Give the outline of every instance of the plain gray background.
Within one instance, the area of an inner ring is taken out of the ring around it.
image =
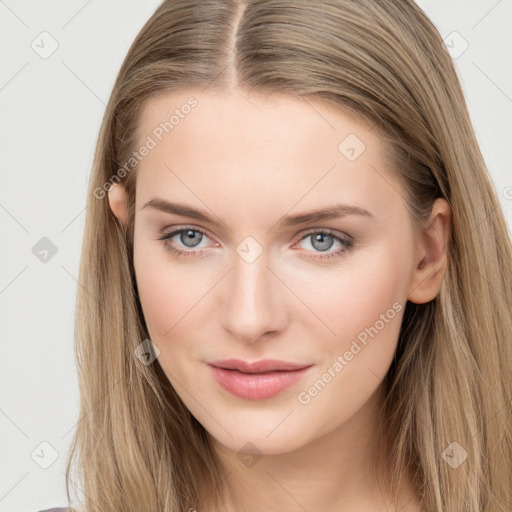
[[[65,460],[78,416],[78,392],[73,350],[73,323],[79,259],[85,215],[85,194],[96,140],[102,116],[118,70],[131,42],[160,2],[155,1],[85,0],[43,2],[0,0],[0,30],[3,40],[0,70],[0,93],[2,153],[0,203],[3,256],[0,268],[0,311],[2,323],[2,355],[0,362],[0,512],[29,512],[66,504],[64,481]],[[450,44],[482,151],[493,178],[510,227],[512,216],[512,188],[510,127],[512,118],[512,0],[447,1],[425,0],[418,2]],[[37,255],[42,243],[52,246],[44,262]]]

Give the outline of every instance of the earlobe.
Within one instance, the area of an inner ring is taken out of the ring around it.
[[[124,227],[126,227],[127,209],[127,194],[126,189],[122,185],[115,183],[109,188],[108,192],[108,196],[109,204],[111,209],[114,214]]]
[[[427,227],[419,234],[417,260],[416,266],[411,277],[408,298],[412,303],[421,304],[433,300],[439,292],[448,263],[448,247],[451,231],[451,206],[445,199],[440,198],[435,201]]]

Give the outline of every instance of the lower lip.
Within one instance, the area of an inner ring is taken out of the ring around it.
[[[209,365],[217,382],[226,390],[238,397],[251,400],[260,400],[273,397],[301,379],[312,366],[306,367],[299,370],[287,371],[279,371],[249,374],[240,372],[236,370],[229,370]]]

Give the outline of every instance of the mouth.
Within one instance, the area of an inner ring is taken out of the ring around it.
[[[251,374],[256,373],[266,373],[276,371],[293,371],[302,369],[311,366],[311,364],[302,364],[272,359],[268,359],[252,362],[252,363],[237,359],[231,359],[225,360],[214,361],[208,364],[216,367],[231,370],[237,370],[243,373]]]
[[[280,393],[304,377],[314,365],[306,365],[274,360],[265,360],[249,363],[239,360],[225,360],[208,363],[214,378],[220,386],[235,396],[250,400],[260,400],[270,398]]]

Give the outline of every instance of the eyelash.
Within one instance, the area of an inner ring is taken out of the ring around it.
[[[309,259],[316,260],[328,260],[341,257],[344,253],[349,252],[354,249],[354,241],[337,235],[332,230],[326,229],[312,229],[303,234],[303,235],[299,241],[305,240],[308,236],[316,234],[322,234],[331,236],[334,240],[340,242],[342,246],[342,248],[336,251],[324,254],[317,252],[321,256],[305,256]],[[163,247],[177,257],[184,257],[193,256],[200,257],[204,256],[207,251],[201,250],[181,250],[172,245],[170,239],[176,235],[189,230],[211,238],[205,231],[191,226],[185,226],[163,235],[163,236],[157,239],[162,242]]]

